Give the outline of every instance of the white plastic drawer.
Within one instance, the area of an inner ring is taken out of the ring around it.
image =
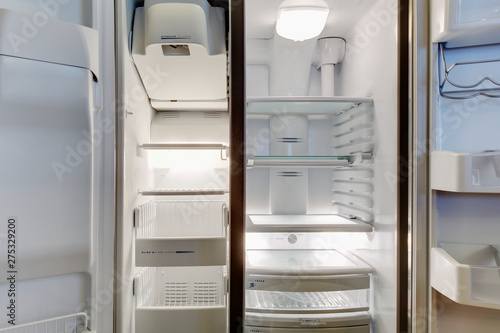
[[[136,237],[136,266],[197,266],[226,265],[227,240],[226,236],[227,220],[227,209],[224,201],[153,201],[137,208],[135,215]]]
[[[313,314],[305,316],[304,315],[282,314],[274,314],[251,312],[246,312],[245,317],[246,333],[283,333],[287,332],[308,333],[323,333],[327,332],[338,333],[366,333],[370,332],[369,326],[371,319],[369,312],[353,312],[329,314]]]
[[[136,332],[161,333],[195,332],[202,333],[225,332],[227,311],[226,306],[226,279],[224,267],[183,267],[179,268],[143,268],[134,281],[134,291],[136,299],[135,319],[136,327]]]

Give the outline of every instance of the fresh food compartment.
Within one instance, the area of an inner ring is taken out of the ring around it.
[[[136,242],[136,266],[209,266],[226,264],[227,240],[228,210],[224,201],[152,201],[138,207],[135,212]]]
[[[137,332],[196,332],[209,333],[225,331],[226,315],[226,267],[218,266],[211,267],[143,268],[134,280],[134,292],[136,300],[135,319]]]
[[[462,304],[495,309],[500,309],[500,264],[499,245],[482,245],[447,243],[442,243],[439,248],[431,248],[431,286],[444,295],[458,303]]]

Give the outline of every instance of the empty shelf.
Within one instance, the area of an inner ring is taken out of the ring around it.
[[[317,97],[311,96],[297,97],[279,96],[273,97],[249,97],[247,100],[247,114],[252,115],[282,115],[291,114],[314,115],[333,115],[342,113],[355,107],[361,104],[368,104],[372,103],[372,99],[367,98],[345,97]]]
[[[372,232],[372,227],[370,224],[352,219],[348,219],[337,215],[249,215],[247,221],[246,230],[249,232]]]
[[[89,332],[87,329],[87,322],[88,318],[86,313],[77,313],[73,314],[44,320],[43,320],[15,326],[11,328],[0,329],[0,332],[5,333],[25,333],[29,332],[48,333],[56,332],[59,333],[82,333]]]
[[[246,311],[270,312],[289,313],[310,313],[356,311],[365,311],[369,309],[369,303],[368,290],[335,291],[333,292],[304,292],[300,293],[296,292],[260,291],[250,291],[246,290]]]
[[[218,143],[147,143],[149,144],[144,144],[140,146],[142,149],[153,150],[223,150],[228,148],[228,146],[224,144]]]
[[[247,250],[247,265],[246,270],[247,274],[278,275],[282,276],[293,275],[309,276],[324,275],[336,275],[355,274],[372,273],[372,268],[360,260],[347,254],[343,254],[336,250]]]
[[[294,167],[317,168],[323,168],[344,167],[349,165],[349,156],[256,156],[253,158],[247,160],[247,168],[260,168],[283,167]]]
[[[431,286],[444,295],[458,303],[468,305],[496,309],[500,309],[500,261],[499,250],[500,246],[462,244],[442,243],[439,248],[431,248]]]
[[[224,195],[230,191],[227,189],[203,189],[156,189],[141,191],[139,193],[144,196],[174,196],[195,195]]]

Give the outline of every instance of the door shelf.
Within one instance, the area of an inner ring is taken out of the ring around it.
[[[492,44],[500,42],[498,31],[500,27],[500,14],[499,16],[500,5],[498,1],[484,0],[469,1],[457,0],[437,0],[431,2],[432,6],[431,10],[432,15],[432,36],[433,42],[447,42],[451,47],[455,47],[469,45]]]
[[[88,318],[86,313],[78,313],[74,314],[52,318],[15,326],[11,328],[0,328],[0,332],[5,333],[25,333],[29,332],[48,333],[56,332],[59,333],[91,333],[87,329],[88,325],[87,324]]]
[[[224,201],[153,201],[136,208],[135,215],[136,239],[135,243],[136,259],[136,266],[193,266],[226,265],[228,211]]]
[[[372,272],[372,268],[357,258],[346,253],[342,253],[336,250],[247,250],[247,265],[246,270],[247,274],[262,275],[275,275],[283,277],[288,276],[309,276],[359,274],[366,274]]]
[[[361,104],[370,104],[374,101],[369,98],[345,97],[323,97],[305,96],[301,97],[279,96],[263,96],[261,97],[251,97],[247,98],[247,115],[334,115],[343,113]]]
[[[302,333],[370,333],[370,313],[364,312],[353,312],[309,315],[305,318],[301,316],[290,314],[262,313],[254,312],[246,312],[245,317],[246,328],[244,333],[287,333],[291,332]]]
[[[247,232],[371,232],[373,229],[372,225],[364,222],[346,218],[336,215],[316,215],[248,215],[246,227]]]
[[[442,243],[439,248],[436,247],[431,249],[431,286],[444,295],[458,303],[473,306],[496,309],[500,309],[500,261],[499,252],[500,246]]]
[[[456,192],[495,193],[500,193],[500,151],[489,151],[477,153],[458,153],[446,151],[433,151],[431,154],[431,187],[436,190]]]
[[[226,319],[226,284],[225,267],[208,267],[155,268],[143,268],[134,280],[134,292],[136,299],[135,312],[136,332],[198,332],[203,333],[224,332]]]
[[[293,292],[267,291],[247,290],[245,298],[246,304],[246,311],[270,313],[289,313],[300,314],[323,313],[366,311],[369,309],[369,290],[356,290],[323,292]]]

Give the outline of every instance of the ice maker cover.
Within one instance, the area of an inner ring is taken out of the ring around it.
[[[175,1],[163,0],[146,0],[144,6],[136,10],[133,36],[132,55],[146,90],[150,98],[155,101],[206,101],[223,100],[227,97],[225,28],[223,9],[210,6],[206,0],[179,0]]]

